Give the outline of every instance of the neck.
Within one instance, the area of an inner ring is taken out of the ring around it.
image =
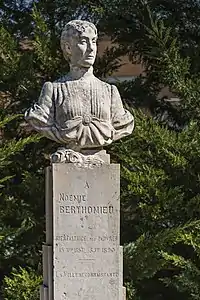
[[[93,68],[92,66],[88,68],[80,67],[72,65],[70,65],[70,76],[72,79],[73,80],[77,80],[81,78],[87,78],[89,76],[93,75]]]

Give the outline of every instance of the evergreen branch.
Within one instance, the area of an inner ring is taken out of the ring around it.
[[[3,165],[4,163],[11,155],[17,154],[16,153],[21,151],[24,147],[26,145],[33,142],[38,142],[41,138],[41,136],[39,135],[33,135],[35,136],[31,136],[24,138],[19,139],[18,141],[14,140],[11,141],[6,143],[1,149],[0,156],[0,168],[2,163]]]
[[[154,46],[150,48],[146,51],[143,56],[145,61],[151,66],[149,72],[156,74],[161,82],[166,86],[169,86],[173,92],[177,94],[180,97],[183,108],[189,117],[199,121],[200,113],[199,96],[200,98],[200,79],[190,75],[190,65],[189,58],[182,58],[180,54],[180,49],[178,45],[177,39],[173,37],[172,32],[172,28],[167,28],[164,24],[163,20],[154,20],[150,11],[148,8],[151,27],[149,29],[145,24],[146,35],[149,39],[149,40],[154,42]]]
[[[16,114],[18,115],[14,115],[8,116],[2,119],[4,120],[1,120],[0,118],[0,128],[2,128],[6,125],[13,120],[14,120],[24,115],[20,114]]]
[[[124,250],[125,259],[129,259],[130,272],[130,276],[136,276],[137,280],[141,280],[145,278],[149,278],[155,275],[160,269],[164,268],[168,268],[168,263],[170,259],[174,258],[174,266],[180,266],[180,264],[185,262],[185,260],[180,258],[179,263],[176,259],[177,255],[173,254],[173,246],[177,244],[182,243],[194,247],[194,244],[199,248],[199,243],[193,243],[195,239],[200,228],[200,220],[189,222],[182,226],[180,226],[163,230],[154,235],[147,232],[139,237],[136,241],[125,245]],[[189,232],[190,239],[186,238]],[[172,254],[168,253],[172,252]]]
[[[5,186],[1,184],[5,182],[6,182],[6,181],[11,179],[12,178],[14,177],[12,176],[7,176],[1,179],[0,180],[0,188],[1,188]]]

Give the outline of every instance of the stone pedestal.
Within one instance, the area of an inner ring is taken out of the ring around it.
[[[52,167],[47,168],[46,177],[46,243],[43,247],[43,289],[41,289],[41,300],[124,300],[123,283],[123,256],[122,247],[120,247],[120,174],[119,165],[113,164],[105,164],[99,167],[88,168],[77,166],[73,164],[53,164]]]

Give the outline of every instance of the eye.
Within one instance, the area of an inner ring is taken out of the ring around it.
[[[82,44],[86,43],[86,39],[81,39],[80,42]]]

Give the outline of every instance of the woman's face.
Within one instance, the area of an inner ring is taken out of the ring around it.
[[[78,67],[83,67],[88,68],[94,64],[96,56],[97,48],[96,41],[97,43],[97,36],[93,29],[89,27],[86,27],[84,32],[78,34],[71,38],[71,42],[68,45],[71,54],[70,59],[70,63]]]

